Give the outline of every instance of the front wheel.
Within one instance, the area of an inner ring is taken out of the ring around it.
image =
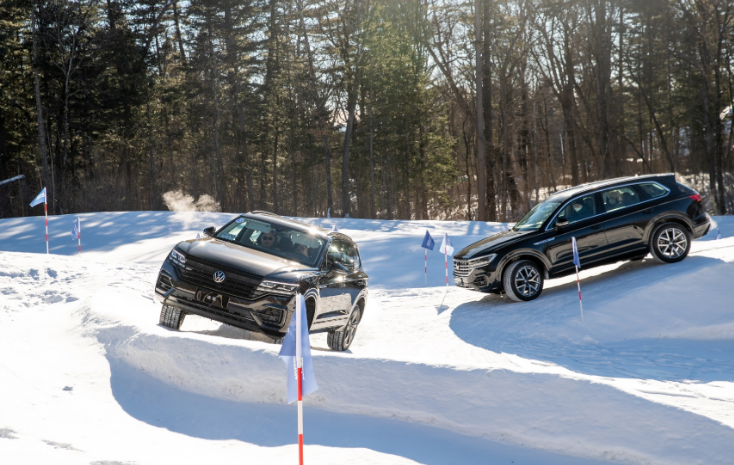
[[[543,276],[542,271],[538,265],[534,262],[529,260],[518,260],[510,264],[504,273],[503,284],[506,295],[513,301],[529,301],[535,299],[541,294],[543,287]]]
[[[161,310],[159,322],[162,326],[172,329],[176,330],[180,330],[181,327],[185,318],[186,314],[178,308],[171,306],[163,305]]]
[[[650,243],[651,254],[656,261],[663,263],[674,263],[683,260],[689,253],[691,242],[691,235],[685,227],[677,223],[664,223],[657,228],[652,236],[651,245]]]
[[[337,351],[344,351],[348,349],[353,341],[356,334],[358,325],[361,320],[362,310],[360,306],[357,306],[353,311],[349,318],[347,325],[343,329],[335,331],[329,331],[327,338],[327,344],[330,349]]]

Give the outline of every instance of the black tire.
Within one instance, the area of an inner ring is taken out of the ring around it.
[[[661,263],[675,263],[681,261],[688,255],[691,245],[691,234],[685,227],[677,223],[663,223],[655,229],[650,242],[650,253],[655,260]]]
[[[357,328],[362,316],[362,309],[359,304],[353,311],[349,318],[347,325],[343,329],[335,331],[329,331],[327,338],[327,344],[329,348],[335,351],[344,351],[348,349],[356,336]]]
[[[544,280],[543,276],[543,272],[535,262],[528,260],[518,260],[510,264],[504,272],[503,281],[503,286],[506,294],[511,300],[519,302],[532,300],[538,297],[542,292]]]
[[[170,306],[163,305],[161,311],[160,315],[159,324],[165,327],[176,330],[180,330],[185,318],[186,314],[178,308]]]

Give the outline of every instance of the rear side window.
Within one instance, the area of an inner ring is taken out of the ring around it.
[[[646,199],[652,199],[664,196],[667,192],[667,190],[658,184],[654,183],[645,183],[637,185],[640,189],[645,195]]]
[[[634,205],[641,202],[640,196],[638,194],[631,186],[624,186],[611,189],[601,192],[602,202],[606,212],[609,212]]]

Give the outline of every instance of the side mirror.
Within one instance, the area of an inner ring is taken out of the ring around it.
[[[338,262],[333,262],[330,268],[330,271],[337,274],[347,274],[348,270],[342,263]]]
[[[564,217],[560,216],[562,217],[558,217],[555,224],[555,228],[556,230],[560,230],[561,229],[569,224],[568,220]]]
[[[203,233],[207,236],[213,237],[215,233],[215,227],[208,227],[203,230]]]

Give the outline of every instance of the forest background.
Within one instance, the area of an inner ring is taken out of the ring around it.
[[[200,207],[230,211],[266,210],[293,216],[344,216],[391,219],[466,219],[512,222],[556,190],[588,181],[626,175],[674,172],[701,191],[711,213],[729,214],[734,211],[733,129],[732,122],[734,31],[734,2],[727,0],[341,0],[2,0],[0,7],[0,181],[16,179],[0,185],[0,217],[40,214],[27,205],[41,187],[48,187],[50,214],[118,210],[159,210],[187,195],[198,197]]]

